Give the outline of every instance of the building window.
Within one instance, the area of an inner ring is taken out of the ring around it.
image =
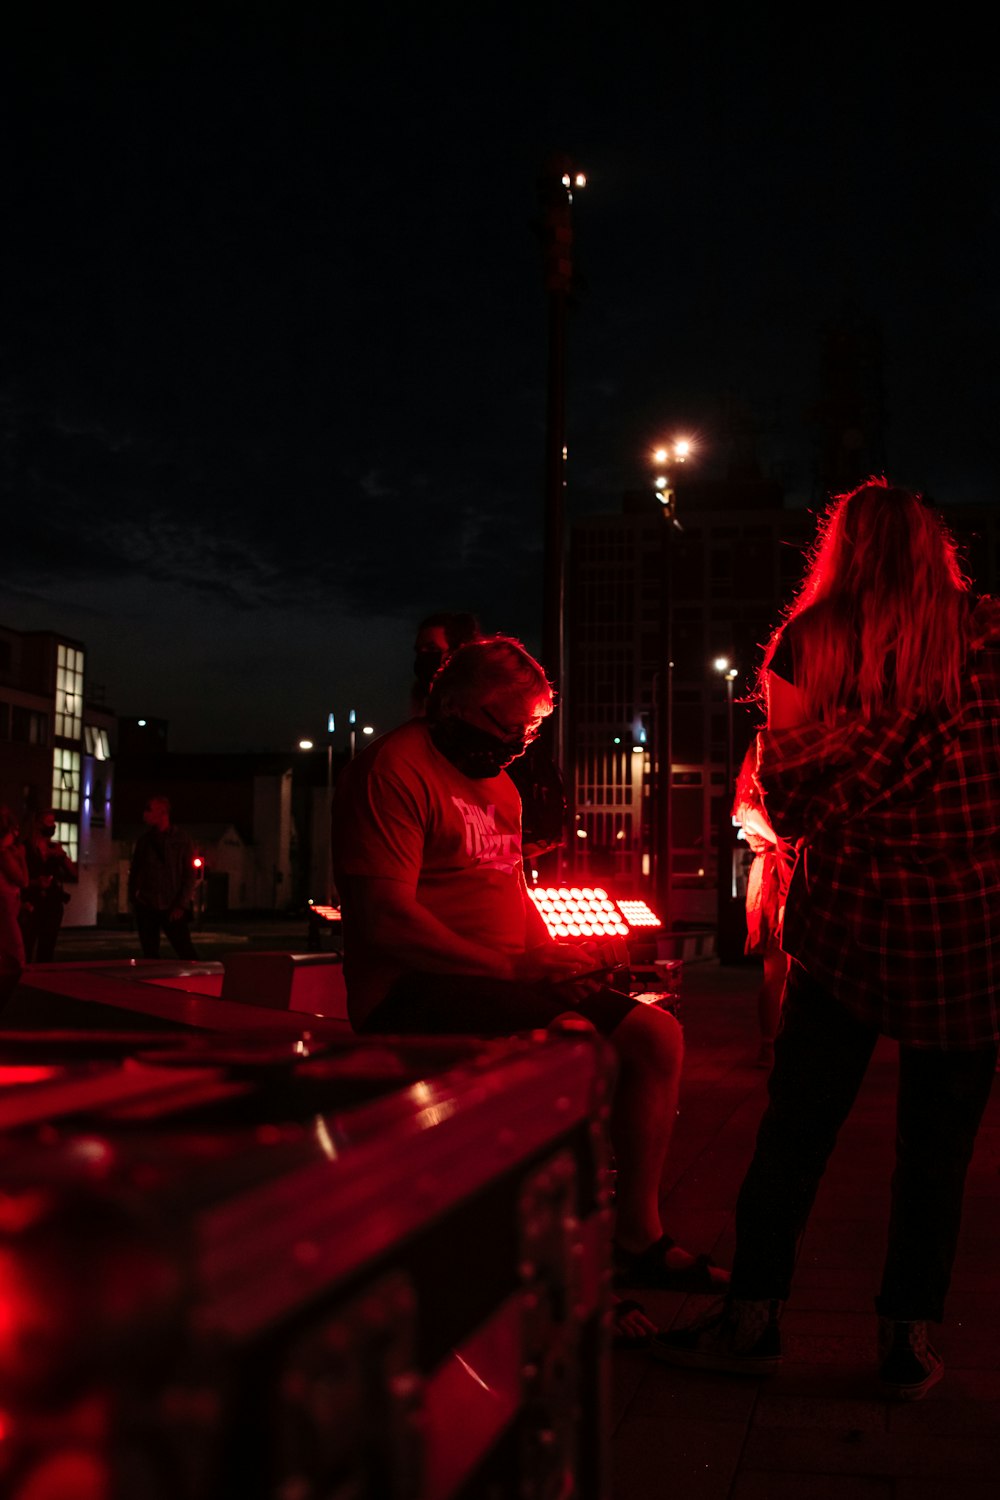
[[[47,732],[48,722],[46,714],[33,711],[18,705],[13,705],[11,713],[11,738],[14,742],[44,747],[48,738]]]
[[[63,821],[57,821],[56,828],[56,839],[63,847],[71,860],[76,863],[79,857],[79,830],[76,824]]]
[[[110,750],[107,730],[93,725],[84,725],[84,742],[85,752],[96,760],[102,761],[110,759]]]
[[[79,739],[82,719],[84,655],[82,651],[60,644],[57,648],[57,664],[54,730],[56,737]]]
[[[57,811],[77,813],[80,803],[81,759],[79,752],[56,747],[53,754],[52,807]]]

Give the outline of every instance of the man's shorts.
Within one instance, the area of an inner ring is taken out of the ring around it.
[[[579,1014],[607,1038],[640,1003],[592,977],[555,983],[525,983],[482,976],[414,973],[399,980],[358,1029],[363,1033],[504,1036],[518,1032],[546,1028],[560,1015]]]

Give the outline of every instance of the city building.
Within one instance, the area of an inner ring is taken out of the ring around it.
[[[13,809],[25,834],[35,817],[52,806],[57,816],[57,837],[79,868],[79,883],[69,888],[70,899],[65,915],[66,925],[94,925],[101,905],[106,874],[111,861],[115,716],[103,703],[103,689],[87,682],[85,645],[54,632],[23,632],[0,626],[0,800]]]
[[[732,780],[763,713],[751,699],[765,644],[802,576],[806,551],[814,538],[816,515],[810,509],[786,507],[780,484],[760,479],[713,481],[684,476],[676,487],[676,528],[652,490],[625,494],[620,512],[580,518],[571,529],[567,595],[568,690],[566,743],[573,748],[567,776],[573,822],[568,859],[575,879],[613,884],[619,891],[663,892],[656,868],[661,819],[658,733],[666,733],[661,705],[672,685],[670,848],[671,921],[682,924],[716,923],[735,845],[729,842],[720,872],[719,841],[728,842]],[[1000,568],[1000,521],[993,506],[950,507],[946,513],[978,588],[992,593]],[[720,658],[736,671],[731,702]],[[671,686],[663,668],[668,658],[674,662]]]

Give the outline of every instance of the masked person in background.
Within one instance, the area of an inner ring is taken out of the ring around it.
[[[77,867],[56,838],[56,814],[50,809],[41,814],[25,847],[28,877],[28,884],[22,897],[21,920],[27,962],[52,962],[65,909],[70,899],[64,883],[77,881]]]
[[[458,646],[481,639],[480,623],[473,613],[440,611],[426,616],[418,626],[414,648],[414,680],[411,691],[411,711],[414,716],[423,716],[426,712],[427,701],[434,675]]]

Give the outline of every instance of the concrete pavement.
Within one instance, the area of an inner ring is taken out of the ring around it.
[[[895,1047],[883,1041],[828,1168],[802,1245],[794,1288],[782,1324],[784,1364],[769,1380],[679,1371],[634,1352],[614,1354],[614,1500],[905,1500],[984,1500],[995,1495],[1000,1469],[1000,1102],[995,1089],[970,1169],[963,1229],[946,1322],[934,1339],[947,1364],[945,1379],[923,1402],[901,1406],[881,1398],[874,1381],[875,1298],[885,1242],[894,1141]],[[731,1265],[734,1205],[764,1105],[766,1073],[756,1068],[755,968],[686,965],[682,991],[687,1057],[680,1112],[668,1172],[664,1222],[679,1241]],[[661,1327],[686,1318],[706,1300],[643,1291],[642,1302]]]

